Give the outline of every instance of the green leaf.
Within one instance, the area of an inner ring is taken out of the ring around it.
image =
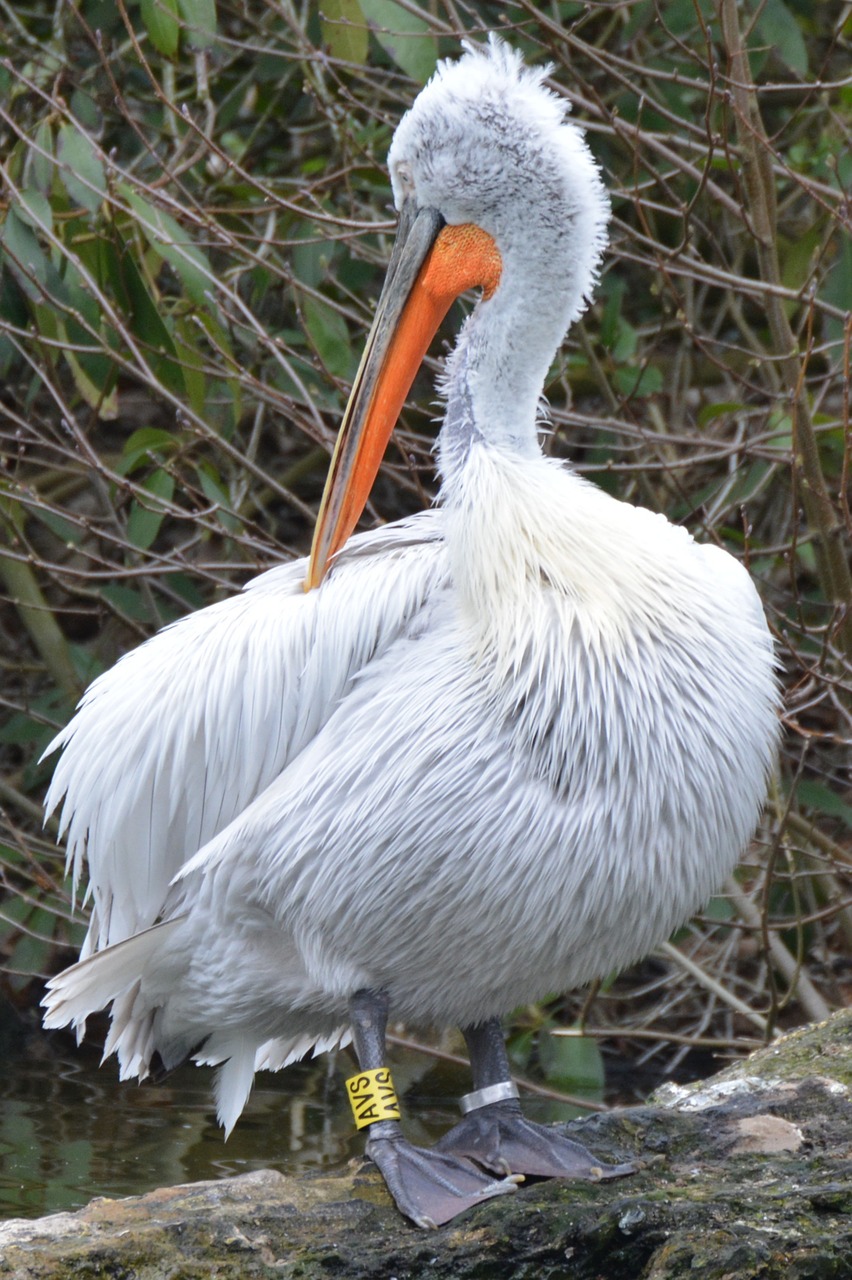
[[[526,1071],[529,1065],[534,1045],[535,1033],[533,1029],[526,1029],[509,1035],[507,1042],[507,1053],[515,1070],[521,1072]]]
[[[212,288],[214,278],[209,261],[205,254],[193,244],[191,237],[176,221],[162,210],[146,201],[127,184],[123,182],[120,186],[121,193],[139,220],[143,232],[159,256],[173,267],[193,301],[202,306],[210,306],[208,291]]]
[[[842,819],[847,826],[852,828],[852,806],[847,803],[837,794],[823,784],[807,780],[801,780],[796,787],[796,796],[801,805],[830,817]]]
[[[20,926],[26,919],[32,907],[25,898],[9,896],[0,906],[0,939],[4,940],[19,931]],[[0,845],[0,857],[5,865],[14,865],[20,861],[19,853],[7,845]]]
[[[189,319],[183,320],[177,319],[175,326],[175,342],[188,400],[193,410],[200,416],[204,417],[207,407],[206,400],[207,382],[204,357],[198,346],[199,330]]]
[[[622,317],[619,317],[616,327],[616,337],[611,349],[611,353],[614,361],[620,365],[628,361],[636,354],[638,346],[638,332],[631,324]]]
[[[109,606],[124,617],[143,622],[150,620],[150,608],[148,602],[138,590],[119,584],[105,584],[100,588],[98,593]]]
[[[696,509],[701,502],[714,501],[718,496],[720,489],[724,489],[727,510],[735,511],[755,498],[773,471],[773,466],[763,461],[756,461],[750,464],[738,466],[732,483],[720,476],[707,486],[706,495],[702,488],[693,492],[691,506]],[[727,530],[725,536],[738,542],[742,535],[741,529],[736,526],[732,529]]]
[[[438,55],[437,38],[432,34],[426,21],[404,8],[393,0],[360,0],[361,9],[377,39],[391,59],[408,75],[419,84],[425,83],[434,70]]]
[[[43,524],[68,547],[79,544],[84,533],[79,526],[50,509],[34,504],[30,509],[30,515]]]
[[[369,34],[359,0],[323,0],[321,24],[322,39],[332,57],[348,62],[364,66],[367,60],[369,45]]]
[[[757,33],[761,41],[773,48],[782,61],[804,79],[808,71],[808,54],[802,30],[794,14],[783,0],[765,0],[756,23]]]
[[[172,58],[179,48],[180,26],[178,16],[178,0],[141,0],[140,9],[142,20],[149,38],[157,51],[167,57]]]
[[[846,235],[838,238],[839,242],[837,254],[826,274],[823,286],[820,291],[821,297],[843,311],[852,310],[852,237]],[[837,326],[837,335],[842,341],[843,325],[840,320],[831,322]]]
[[[697,422],[699,426],[704,427],[717,418],[722,417],[727,417],[742,411],[744,407],[741,402],[731,401],[723,401],[705,405],[698,411]]]
[[[714,18],[714,0],[700,0],[696,6],[696,0],[667,0],[662,4],[657,0],[640,0],[639,6],[631,13],[631,21],[628,25],[629,30],[633,22],[644,12],[644,22],[646,27],[663,22],[666,29],[684,37],[695,29],[696,15],[696,7],[702,12],[706,23]]]
[[[157,470],[143,486],[147,497],[143,499],[134,499],[128,519],[127,534],[129,541],[140,550],[147,550],[155,540],[167,512],[165,504],[170,504],[174,491],[175,480],[167,471]]]
[[[45,972],[49,953],[52,947],[52,938],[56,928],[56,915],[42,907],[37,907],[30,903],[30,912],[26,920],[27,932],[22,933],[16,942],[4,967],[14,975],[35,975]]]
[[[71,369],[78,390],[87,404],[94,408],[103,420],[116,419],[118,412],[118,402],[116,389],[117,367],[101,336],[104,328],[100,307],[74,261],[69,257],[65,263],[64,281],[71,310],[67,313],[58,313],[56,317],[57,336],[63,343],[63,357]]]
[[[30,277],[41,283],[45,283],[47,274],[47,260],[30,227],[22,215],[14,207],[9,210],[0,235],[0,243],[5,251],[11,269],[26,295],[32,299],[41,300],[42,294]]]
[[[20,202],[16,207],[18,215],[29,225],[38,230],[43,228],[49,231],[53,231],[53,213],[52,208],[47,197],[33,186],[22,191]]]
[[[623,395],[633,397],[642,397],[657,394],[663,387],[663,377],[661,371],[654,366],[649,365],[641,369],[630,366],[623,366],[614,370],[614,381],[619,391]]]
[[[619,325],[621,318],[621,309],[626,288],[626,282],[620,278],[611,276],[606,278],[602,291],[605,300],[600,327],[600,342],[607,348],[611,350],[614,346],[618,337]]]
[[[210,463],[202,462],[196,469],[200,485],[206,497],[217,509],[216,514],[223,527],[231,534],[237,534],[242,528],[241,522],[232,512],[232,505],[230,497],[220,483]]]
[[[88,93],[78,87],[72,93],[70,103],[71,113],[87,133],[98,137],[104,126],[104,119],[96,100]]]
[[[311,223],[298,232],[292,250],[292,266],[294,275],[297,280],[311,288],[317,289],[327,277],[335,256],[335,243],[323,237],[320,229],[315,223]]]
[[[146,427],[134,431],[126,442],[120,458],[115,468],[118,474],[129,475],[142,463],[149,463],[153,459],[160,459],[176,450],[178,442],[172,434],[159,428]]]
[[[85,135],[71,125],[66,125],[59,131],[57,147],[61,179],[71,200],[87,209],[91,213],[96,212],[106,196],[107,188],[104,168],[93,142]]]
[[[783,454],[792,454],[794,447],[794,432],[792,415],[779,406],[772,409],[768,417],[767,426],[771,434],[767,442],[769,448]]]
[[[342,316],[328,305],[312,297],[307,297],[304,302],[303,310],[306,329],[324,366],[332,376],[344,378],[348,377],[352,371],[353,359],[347,326]]]
[[[736,914],[730,902],[727,898],[716,896],[710,900],[704,909],[701,914],[709,919],[723,923],[732,920]]]
[[[199,591],[198,583],[185,574],[177,573],[170,576],[170,587],[173,594],[186,604],[187,609],[195,611],[201,608],[210,601]],[[177,610],[173,616],[181,616],[183,610]]]
[[[198,314],[197,318],[215,348],[225,359],[225,367],[231,369],[233,375],[215,384],[215,392],[211,391],[205,405],[204,412],[211,424],[225,439],[231,439],[242,416],[242,381],[235,371],[240,365],[234,353],[230,332],[219,323],[217,317],[209,311]],[[211,400],[215,393],[216,398],[215,405]]]
[[[46,196],[51,193],[55,171],[55,165],[53,159],[53,132],[50,124],[43,121],[36,131],[33,148],[28,153],[29,179],[33,186]]]
[[[80,253],[103,288],[108,282],[129,321],[130,328],[141,348],[151,361],[156,375],[167,389],[174,394],[182,395],[184,388],[183,373],[177,361],[175,344],[155,302],[134,260],[132,247],[123,240],[117,228],[113,227],[111,240],[99,237],[81,244]]]
[[[602,1092],[604,1084],[604,1070],[602,1057],[597,1042],[592,1038],[579,1035],[555,1035],[543,1029],[539,1036],[539,1060],[546,1078],[549,1082],[569,1091],[584,1091]]]
[[[17,746],[27,743],[41,743],[45,738],[45,727],[40,720],[34,719],[22,712],[16,712],[9,716],[5,724],[0,727],[0,743],[10,743]],[[9,908],[5,908],[8,915]]]
[[[29,312],[22,292],[13,278],[12,273],[8,269],[0,271],[0,321],[5,321],[15,327],[22,328],[26,326],[29,318]],[[0,267],[2,267],[2,235],[0,235]],[[0,322],[0,330],[4,327]]]
[[[117,390],[114,384],[117,373],[115,367],[102,358],[88,357],[89,362],[97,361],[98,366],[106,366],[108,372],[107,377],[91,376],[91,370],[86,367],[87,360],[71,349],[76,337],[68,334],[69,326],[59,324],[59,337],[65,339],[65,347],[63,356],[71,371],[77,389],[85,402],[92,408],[96,410],[100,419],[106,421],[114,421],[119,415]]]
[[[778,237],[779,256],[781,260],[782,284],[793,290],[800,290],[806,286],[813,273],[824,238],[824,228],[818,224],[799,235],[792,241]],[[790,311],[794,310],[798,305],[791,300],[787,304]]]
[[[217,40],[217,16],[215,0],[179,0],[179,8],[183,17],[191,48],[201,51],[210,49]]]

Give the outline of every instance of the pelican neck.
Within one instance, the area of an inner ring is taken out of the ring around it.
[[[455,347],[447,361],[442,389],[447,404],[439,442],[440,473],[446,478],[465,462],[473,442],[481,442],[522,458],[540,457],[537,423],[546,377],[573,315],[580,310],[580,300],[570,280],[552,278],[545,270],[506,270],[492,298],[481,300],[463,325]]]

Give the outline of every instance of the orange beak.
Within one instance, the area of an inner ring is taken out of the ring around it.
[[[435,209],[416,209],[411,201],[406,201],[401,212],[397,236],[386,280],[342,421],[317,520],[305,586],[307,591],[320,584],[330,561],[352,533],[365,506],[389,440],[416,373],[434,335],[454,299],[470,287],[481,286],[489,298],[499,283],[502,261],[492,237],[473,224],[447,226]]]

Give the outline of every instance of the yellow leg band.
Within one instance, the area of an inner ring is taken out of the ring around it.
[[[361,1129],[381,1120],[400,1120],[399,1105],[389,1069],[384,1067],[362,1072],[346,1080],[346,1086],[357,1129]]]

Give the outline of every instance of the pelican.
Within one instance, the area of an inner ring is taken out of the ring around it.
[[[504,1048],[500,1019],[515,1007],[588,982],[641,958],[705,902],[735,865],[757,822],[777,745],[777,696],[772,643],[754,585],[738,560],[651,512],[614,499],[538,448],[537,414],[546,374],[568,327],[587,305],[603,253],[609,204],[597,165],[565,105],[509,47],[495,39],[441,65],[397,127],[388,160],[399,225],[389,270],[338,439],[309,560],[277,565],[238,594],[167,627],[96,680],[50,749],[63,748],[45,803],[60,812],[76,886],[87,859],[93,912],[80,961],[48,983],[45,1025],[84,1027],[87,1014],[112,1005],[105,1055],[117,1053],[122,1077],[155,1075],[187,1060],[216,1065],[218,1118],[229,1133],[247,1101],[255,1074],[352,1040],[361,1071],[347,1082],[357,1123],[399,1209],[429,1228],[533,1175],[594,1179],[630,1173],[630,1164],[604,1166],[586,1149],[523,1117]],[[418,365],[453,298],[474,287],[482,291],[444,368],[439,497],[436,509],[351,537]],[[470,1051],[473,1090],[462,1099],[462,1119],[429,1151],[405,1140],[384,1052],[388,1013],[412,1025],[461,1026]]]

